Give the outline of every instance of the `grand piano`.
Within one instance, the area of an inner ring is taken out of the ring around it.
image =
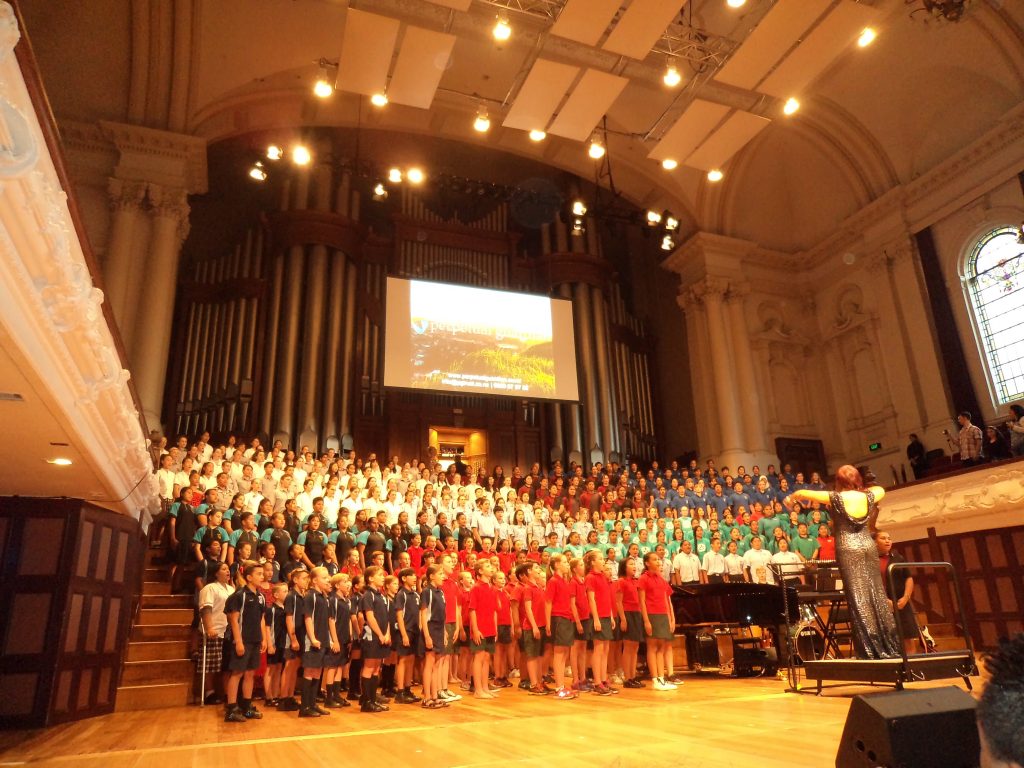
[[[799,615],[799,603],[796,587],[787,585],[784,592],[780,586],[740,582],[714,584],[691,584],[673,587],[671,599],[676,621],[677,632],[685,637],[688,667],[695,672],[719,672],[733,670],[737,675],[768,674],[776,668],[778,657],[773,648],[766,648],[762,639],[744,631],[755,624],[779,638],[787,623],[796,623]]]
[[[785,597],[782,588],[776,585],[748,583],[722,583],[718,584],[693,584],[674,586],[671,599],[679,632],[689,626],[702,625],[734,625],[745,626],[756,625],[773,629],[786,622],[787,611],[792,624],[798,621],[798,595],[795,587],[787,585]]]

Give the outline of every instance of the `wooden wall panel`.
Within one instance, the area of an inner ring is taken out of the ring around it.
[[[952,563],[958,575],[970,634],[977,648],[990,651],[998,644],[998,639],[1024,631],[1024,619],[1021,609],[1024,604],[1024,526],[943,536],[929,528],[930,538],[898,543],[896,547],[908,560],[925,561],[936,560]],[[959,625],[960,619],[956,613],[951,582],[944,574],[914,571],[916,603],[927,611],[931,622]]]
[[[131,609],[140,594],[145,545],[137,520],[75,500],[0,498],[0,627],[4,628],[0,644],[0,719],[2,727],[36,727],[113,711],[117,682],[130,628]]]

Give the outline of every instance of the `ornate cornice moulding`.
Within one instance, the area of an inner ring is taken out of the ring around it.
[[[146,438],[128,384],[130,373],[122,367],[115,343],[101,308],[103,293],[94,286],[61,185],[18,63],[11,51],[18,38],[14,11],[8,3],[0,2],[0,135],[8,138],[0,162],[0,320],[23,357],[47,387],[46,395],[56,408],[55,413],[84,459],[114,498],[123,499],[112,506],[145,522],[160,508]]]

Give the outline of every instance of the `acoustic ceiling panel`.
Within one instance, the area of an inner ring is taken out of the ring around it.
[[[548,131],[555,135],[579,141],[583,141],[589,137],[598,123],[614,102],[628,83],[628,79],[597,70],[588,69],[552,123]]]
[[[719,129],[711,134],[698,149],[685,160],[685,165],[707,171],[722,167],[728,160],[771,122],[769,119],[746,112],[736,110]]]
[[[750,34],[714,78],[720,82],[746,89],[754,89],[769,71],[831,4],[833,0],[779,0]]]
[[[651,159],[659,160],[672,159],[679,161],[689,156],[722,120],[730,109],[723,105],[699,99],[695,99],[687,108],[676,122],[665,134],[660,141],[648,155]]]
[[[844,2],[833,10],[781,64],[758,87],[759,91],[781,98],[786,98],[797,94],[827,68],[858,36],[860,32],[877,18],[877,11],[868,6],[852,2]]]
[[[603,45],[605,49],[636,59],[644,59],[672,21],[680,12],[686,0],[633,0]]]
[[[553,34],[592,46],[597,44],[622,4],[621,0],[568,0],[551,29]]]
[[[456,10],[461,11],[467,11],[471,4],[472,0],[430,0],[432,3]]]
[[[339,90],[368,95],[384,91],[400,24],[398,20],[350,8],[346,17],[336,85]]]
[[[430,107],[442,76],[446,70],[456,38],[451,35],[411,26],[406,29],[388,88],[388,99],[396,103],[426,109]]]
[[[555,111],[579,73],[579,67],[538,59],[531,69],[503,122],[504,126],[524,130],[545,129]]]

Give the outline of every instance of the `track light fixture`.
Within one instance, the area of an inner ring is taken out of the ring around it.
[[[407,169],[406,177],[409,182],[414,185],[420,185],[425,179],[425,175],[422,169],[415,167]]]
[[[664,170],[670,171],[675,170],[678,166],[678,161],[670,158],[665,158],[661,164]]]
[[[724,173],[719,169],[713,169],[707,172],[707,178],[709,182],[716,183],[720,181],[724,178]]]
[[[473,124],[474,130],[480,133],[486,133],[490,127],[490,121],[487,108],[483,106],[480,106]]]
[[[661,216],[664,223],[664,227],[667,232],[673,232],[678,230],[680,221],[667,211]]]
[[[388,170],[388,180],[390,183],[397,184],[401,183],[403,179],[403,173],[399,168],[395,167]]]
[[[279,161],[284,155],[284,151],[279,145],[271,144],[267,147],[266,154],[267,158],[272,161]]]
[[[529,137],[532,141],[537,142],[543,141],[546,137],[546,132],[538,129],[534,129],[529,132]]]
[[[591,140],[588,150],[588,154],[592,159],[597,160],[601,159],[606,153],[605,147],[598,137],[594,136]]]
[[[305,166],[311,162],[312,157],[309,149],[301,144],[293,146],[292,153],[292,160],[296,165]]]
[[[499,41],[506,41],[511,37],[512,31],[507,14],[499,14],[492,30],[493,37]]]
[[[578,198],[577,200],[573,201],[571,210],[573,215],[576,217],[583,217],[587,212],[587,207],[584,201]]]
[[[654,227],[661,223],[662,219],[662,214],[653,210],[648,210],[646,216],[647,224],[652,227]]]
[[[783,107],[783,113],[788,116],[795,114],[800,109],[801,105],[799,101],[794,97],[790,97],[785,103]]]
[[[661,244],[661,249],[665,251],[672,251],[675,247],[675,243],[673,237],[667,234],[663,238]]]
[[[257,160],[250,169],[248,173],[249,177],[257,181],[262,182],[267,179],[267,174],[262,162]]]
[[[675,64],[670,62],[667,67],[663,77],[663,82],[667,87],[674,88],[678,86],[682,81],[682,77]]]
[[[388,196],[388,192],[386,187],[383,182],[377,182],[373,188],[373,192],[372,199],[379,202],[385,200]]]
[[[371,104],[379,108],[386,106],[389,102],[388,98],[385,92],[380,92],[378,93],[374,93],[370,98]]]

